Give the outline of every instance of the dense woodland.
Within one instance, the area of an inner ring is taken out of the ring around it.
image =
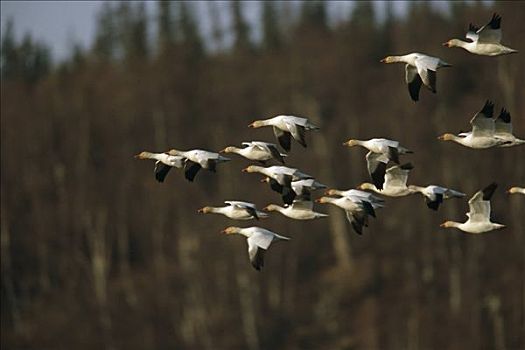
[[[315,1],[300,3],[260,2],[262,39],[254,42],[250,24],[243,15],[244,2],[208,3],[208,17],[199,19],[191,2],[158,2],[158,17],[148,18],[142,2],[105,4],[99,15],[96,39],[92,48],[74,47],[67,62],[52,62],[46,46],[27,37],[19,43],[13,37],[13,24],[2,23],[1,154],[1,344],[4,349],[524,349],[525,340],[525,198],[504,194],[511,185],[525,185],[525,147],[476,151],[435,139],[439,134],[469,129],[469,120],[488,98],[511,111],[516,136],[525,136],[525,51],[524,41],[525,5],[519,2],[451,2],[447,13],[423,2],[411,3],[405,16],[395,17],[389,4],[385,20],[378,21],[371,2],[358,2],[349,17],[334,24],[329,20],[325,3]],[[471,194],[495,180],[500,185],[492,200],[494,220],[509,225],[506,229],[482,235],[468,235],[438,227],[445,219],[464,221],[468,198],[447,201],[437,213],[428,209],[420,195],[389,200],[361,237],[353,232],[340,209],[320,205],[316,208],[331,217],[308,222],[294,221],[277,214],[262,222],[235,222],[222,216],[196,214],[203,205],[220,205],[225,200],[247,200],[261,207],[281,199],[254,175],[240,172],[249,162],[233,154],[231,162],[219,165],[217,175],[204,171],[190,184],[179,169],[172,170],[163,184],[155,182],[152,162],[134,160],[133,155],[143,150],[158,151],[198,148],[216,150],[250,140],[274,140],[271,128],[248,129],[250,121],[285,113],[307,117],[322,129],[309,134],[307,150],[295,143],[286,164],[300,169],[333,188],[349,189],[368,179],[363,149],[342,147],[348,138],[388,137],[416,152],[403,158],[415,164],[408,183],[417,185],[440,184]],[[419,51],[440,57],[454,66],[438,72],[438,94],[422,89],[419,103],[411,102],[404,81],[404,66],[378,63],[385,56]],[[463,37],[469,23],[485,24],[495,11],[502,15],[503,41],[521,53],[497,58],[481,57],[440,46],[445,40]],[[293,238],[270,248],[263,271],[256,272],[248,262],[245,239],[218,234],[227,225],[259,225]],[[233,44],[209,51],[196,21],[209,21],[213,28],[212,41],[223,42],[226,35],[233,35]],[[227,29],[220,25],[218,6],[227,6],[233,22]]]

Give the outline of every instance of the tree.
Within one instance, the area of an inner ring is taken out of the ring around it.
[[[263,36],[263,47],[268,50],[273,50],[279,48],[281,44],[281,35],[278,16],[275,5],[272,1],[264,1],[262,5],[262,14]]]
[[[251,50],[252,46],[250,40],[249,26],[243,17],[241,4],[242,3],[238,0],[233,1],[231,6],[233,22],[234,46],[235,49],[244,51],[245,50]]]

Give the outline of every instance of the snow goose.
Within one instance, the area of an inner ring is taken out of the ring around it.
[[[341,197],[337,198],[329,197],[322,197],[314,201],[320,203],[326,203],[334,205],[339,207],[345,210],[348,222],[349,221],[356,233],[362,234],[363,226],[368,227],[368,215],[375,217],[375,213],[373,205],[369,202],[364,200],[356,199],[358,200],[348,197]]]
[[[368,171],[374,184],[378,189],[382,189],[387,165],[390,160],[399,164],[399,154],[413,153],[413,152],[402,146],[397,141],[381,138],[376,138],[364,141],[352,139],[342,144],[349,147],[356,146],[362,146],[370,151],[366,154],[367,165]]]
[[[294,200],[292,205],[287,205],[284,207],[278,206],[280,205],[271,204],[262,209],[269,212],[275,211],[279,212],[285,216],[293,219],[300,220],[309,220],[319,218],[327,217],[329,215],[325,214],[316,212],[313,209],[313,202],[311,201]]]
[[[426,201],[427,207],[433,210],[438,210],[439,206],[445,199],[454,198],[463,198],[466,194],[458,191],[443,187],[435,185],[431,185],[424,187],[413,185],[408,186],[408,188],[412,193],[419,193],[423,195]]]
[[[509,194],[520,194],[525,195],[525,188],[517,187],[512,187],[506,192]]]
[[[222,156],[217,153],[198,149],[194,150],[187,151],[183,151],[172,149],[169,152],[170,155],[176,156],[180,156],[186,159],[184,164],[185,172],[185,177],[188,181],[192,182],[200,169],[203,168],[208,170],[212,172],[216,172],[216,167],[218,163],[229,161],[230,159]]]
[[[281,147],[287,151],[291,151],[291,136],[304,147],[307,147],[305,139],[305,131],[310,130],[318,130],[319,128],[310,122],[308,119],[289,115],[279,115],[272,118],[261,120],[257,120],[251,123],[248,127],[254,128],[258,128],[266,126],[272,126],[275,135],[278,140]]]
[[[313,177],[307,174],[302,173],[298,169],[280,166],[263,167],[252,165],[242,170],[243,172],[252,173],[261,173],[267,177],[260,182],[269,182],[271,188],[282,195],[284,203],[291,205],[296,196],[296,194],[292,188],[292,181],[295,181],[307,179],[313,179]]]
[[[399,197],[409,195],[415,192],[407,187],[407,182],[409,171],[414,168],[411,163],[405,163],[407,164],[392,166],[386,170],[385,181],[382,187],[382,189],[378,189],[375,184],[367,183],[366,182],[359,185],[357,188],[361,190],[371,190],[382,195],[393,197]]]
[[[184,158],[180,156],[174,156],[167,153],[155,153],[144,151],[134,156],[138,159],[149,159],[156,160],[154,169],[155,177],[157,181],[162,183],[172,167],[181,168],[184,164]]]
[[[268,214],[257,210],[255,205],[252,203],[240,201],[225,201],[226,206],[222,207],[214,207],[206,206],[198,210],[198,213],[204,213],[202,214],[212,213],[225,215],[226,217],[237,220],[244,220],[266,218],[268,217]]]
[[[477,113],[470,121],[472,128],[472,132],[463,133],[456,135],[449,133],[445,133],[437,138],[444,141],[452,141],[467,147],[475,149],[482,149],[505,145],[512,142],[500,137],[495,134],[495,121],[493,118],[494,104],[490,101],[487,100],[481,111]],[[503,129],[500,125],[500,132]]]
[[[447,221],[440,225],[441,227],[448,228],[456,228],[465,232],[470,233],[477,234],[491,231],[497,229],[505,228],[505,225],[491,222],[490,219],[491,208],[490,204],[490,200],[497,186],[497,183],[492,183],[482,190],[478,191],[474,195],[469,201],[469,212],[467,213],[468,219],[466,222],[462,223],[451,221]]]
[[[258,227],[251,227],[243,228],[231,226],[222,231],[221,233],[229,235],[234,234],[239,234],[244,236],[247,238],[249,258],[252,265],[258,272],[264,265],[264,256],[267,249],[268,249],[272,242],[282,240],[290,240],[289,237],[282,236],[268,230]]]
[[[436,93],[436,72],[439,68],[446,67],[451,67],[451,65],[438,58],[419,53],[412,53],[407,55],[397,56],[389,56],[381,60],[382,63],[405,63],[405,79],[408,86],[409,93],[413,101],[418,101],[420,88],[422,83],[434,93]]]
[[[487,56],[496,56],[517,53],[518,51],[505,46],[500,43],[502,38],[501,21],[501,16],[494,13],[489,23],[480,28],[472,24],[469,25],[469,29],[465,37],[471,41],[467,42],[457,39],[452,39],[444,43],[443,46],[450,47],[459,47],[464,49],[471,53]]]
[[[243,142],[242,144],[243,148],[239,148],[232,146],[227,147],[223,149],[220,153],[235,153],[240,155],[250,160],[262,162],[260,163],[265,164],[267,160],[274,159],[284,164],[284,158],[288,155],[280,153],[275,144],[259,141],[253,141],[251,142]]]
[[[357,198],[361,198],[364,200],[376,205],[383,205],[385,201],[381,198],[378,197],[368,192],[355,189],[350,189],[345,191],[334,189],[330,189],[325,192],[325,195],[337,196],[346,197]]]

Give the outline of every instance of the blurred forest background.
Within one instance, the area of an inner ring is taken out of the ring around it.
[[[90,49],[75,48],[66,62],[51,63],[48,47],[27,37],[19,43],[12,36],[13,23],[2,23],[1,150],[1,346],[5,349],[525,349],[525,198],[503,192],[512,185],[525,185],[525,147],[476,151],[435,139],[439,134],[469,129],[469,120],[488,98],[511,111],[516,135],[525,137],[524,2],[450,2],[448,13],[423,2],[410,3],[405,16],[394,16],[388,3],[385,21],[377,21],[372,2],[358,2],[350,16],[334,25],[327,19],[326,2],[310,1],[297,4],[261,2],[261,41],[251,41],[251,27],[242,14],[243,2],[226,3],[233,19],[229,29],[219,26],[218,3],[209,2],[208,18],[197,18],[191,2],[158,2],[158,18],[147,18],[143,2],[106,3],[99,14],[96,41]],[[504,230],[476,236],[438,227],[446,219],[463,221],[468,208],[466,200],[448,200],[437,213],[429,210],[419,196],[390,199],[362,237],[355,234],[338,208],[317,207],[331,217],[313,222],[292,221],[277,214],[262,222],[241,222],[240,226],[259,225],[294,239],[275,245],[267,255],[265,269],[258,274],[249,264],[245,239],[218,234],[226,226],[239,224],[221,216],[196,214],[203,205],[220,205],[225,200],[248,200],[261,207],[281,199],[256,177],[239,171],[250,163],[235,155],[214,174],[203,172],[190,184],[179,170],[172,170],[164,184],[155,182],[152,163],[133,159],[138,151],[201,148],[216,151],[242,141],[275,139],[270,128],[253,130],[246,127],[251,121],[285,113],[308,117],[323,129],[308,135],[309,148],[303,149],[295,143],[287,162],[334,188],[349,189],[368,179],[363,149],[347,149],[340,144],[350,138],[386,137],[397,140],[416,153],[404,158],[415,165],[408,182],[416,185],[439,184],[468,193],[468,197],[494,180],[500,185],[492,200],[494,219],[509,226]],[[385,66],[378,61],[387,55],[422,51],[454,64],[438,73],[438,94],[422,89],[420,103],[411,102],[404,82],[404,65]],[[490,58],[440,46],[446,39],[462,38],[470,22],[484,25],[495,11],[503,16],[504,43],[521,51],[518,55]],[[233,46],[208,50],[195,23],[209,20],[214,29],[212,40],[220,43],[226,35],[233,35]]]

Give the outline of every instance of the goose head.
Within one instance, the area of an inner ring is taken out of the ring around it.
[[[388,56],[386,57],[379,61],[382,63],[393,63],[397,62],[393,56]]]
[[[450,133],[446,133],[438,137],[439,140],[448,141],[454,140],[455,137],[456,136]]]
[[[269,204],[269,205],[262,209],[267,212],[277,211],[279,207],[278,206],[273,204]]]
[[[346,146],[350,147],[358,145],[358,140],[352,139],[349,140],[343,143],[344,146]]]
[[[330,202],[333,199],[329,197],[321,197],[317,199],[313,202],[322,204]]]
[[[218,152],[221,153],[235,153],[235,152],[237,148],[232,146],[229,146],[225,148]]]
[[[265,126],[263,121],[261,120],[257,120],[248,125],[248,127],[253,128],[259,128]]]
[[[258,171],[259,167],[252,165],[249,166],[241,170],[243,172],[249,173],[253,173]]]
[[[456,39],[452,39],[442,44],[442,45],[446,47],[461,47],[463,43],[461,40]]]
[[[335,189],[330,189],[326,190],[324,194],[327,195],[337,195],[341,192],[339,190]]]
[[[205,206],[205,207],[198,209],[197,212],[203,214],[210,213],[212,210],[212,208],[208,206]]]
[[[363,183],[358,186],[357,185],[357,189],[362,190],[372,190],[376,188],[373,184],[365,182],[366,183]]]
[[[221,231],[222,234],[230,235],[233,234],[237,234],[239,233],[241,229],[240,227],[230,226]]]
[[[150,154],[151,153],[147,152],[144,151],[134,156],[134,158],[139,159],[148,159]]]
[[[458,223],[453,221],[446,221],[440,225],[440,227],[445,228],[450,228],[457,227],[458,225]]]
[[[521,190],[517,187],[513,187],[509,188],[506,192],[506,193],[511,194],[519,193],[520,191]]]

